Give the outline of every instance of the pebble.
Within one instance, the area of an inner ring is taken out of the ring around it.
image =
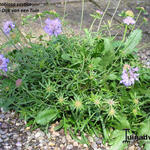
[[[48,146],[49,145],[50,146],[54,146],[56,144],[53,142],[49,142]]]
[[[72,140],[71,136],[68,134],[67,133],[66,138],[68,141]]]
[[[35,134],[35,138],[43,137],[45,134],[44,132],[40,131],[39,131]]]
[[[95,150],[97,149],[97,145],[94,141],[91,145],[91,147]]]
[[[67,145],[66,149],[70,150],[73,149],[73,145],[69,144],[71,145]]]
[[[62,143],[66,143],[66,138],[64,137],[62,137]]]
[[[78,146],[78,142],[75,141],[73,144],[73,146]]]
[[[3,141],[0,137],[0,143],[4,142]]]
[[[93,139],[90,135],[88,138],[89,142],[91,142],[91,143],[95,141]]]
[[[96,143],[98,144],[102,144],[102,139],[97,137],[94,138]]]
[[[17,147],[21,147],[23,145],[19,142],[17,142],[16,145]]]

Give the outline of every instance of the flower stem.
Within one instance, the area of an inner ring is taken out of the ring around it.
[[[131,30],[132,31],[133,31],[138,20],[142,11],[141,9],[136,19],[136,21],[134,25]]]
[[[105,14],[106,14],[107,11],[110,5],[111,0],[109,0],[109,1],[105,10],[103,14],[101,19],[100,20],[97,31],[98,32],[100,28],[101,24]]]
[[[125,25],[125,28],[123,37],[122,42],[126,41],[125,40],[126,35],[128,27],[129,26]]]
[[[81,18],[80,29],[80,33],[82,28],[83,22],[84,10],[84,0],[82,0],[82,11]]]
[[[90,27],[89,31],[92,31],[93,26],[97,18],[94,18],[94,19]]]

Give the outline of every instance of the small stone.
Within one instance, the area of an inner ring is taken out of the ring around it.
[[[148,50],[145,52],[147,56],[150,56],[150,51]]]
[[[57,132],[53,132],[53,135],[55,136],[59,136],[61,135]]]
[[[16,134],[14,134],[13,137],[14,140],[18,138],[18,135]]]
[[[5,128],[4,129],[8,128],[8,125],[6,123],[2,123],[1,128]]]
[[[97,137],[93,138],[95,139],[96,144],[102,144],[102,139]]]
[[[44,132],[40,131],[39,131],[35,134],[35,138],[43,137],[45,134]]]
[[[1,137],[2,139],[6,139],[7,137],[6,133],[5,135],[2,135]]]
[[[89,142],[91,142],[92,144],[93,140],[93,139],[90,135],[88,138]]]
[[[26,130],[29,130],[30,128],[31,127],[27,127]]]
[[[128,150],[135,150],[135,146],[133,145],[129,147]]]
[[[67,145],[66,149],[70,150],[73,149],[73,145],[69,144],[71,145]]]
[[[72,140],[71,136],[68,134],[66,137],[67,140],[70,141]]]
[[[54,150],[60,150],[60,148],[56,147],[55,146]]]
[[[0,118],[3,119],[5,118],[5,115],[4,114],[0,114]]]
[[[75,141],[73,144],[73,146],[78,146],[78,142]]]
[[[94,150],[97,149],[97,145],[94,141],[91,145],[91,146]]]
[[[77,137],[80,141],[82,139],[81,136],[77,136]]]
[[[60,135],[64,135],[64,130],[62,129],[59,131]]]
[[[49,140],[51,138],[51,134],[49,133],[46,134],[46,135]]]
[[[83,144],[83,145],[86,149],[88,146],[87,144]]]
[[[6,134],[7,130],[0,130],[0,133],[1,135]]]
[[[56,144],[53,142],[49,142],[48,146],[49,145],[50,146],[54,146]]]
[[[66,139],[67,138],[63,137],[61,142],[64,144],[65,142],[66,144]]]
[[[0,143],[4,142],[3,141],[0,137]]]
[[[19,142],[17,142],[16,145],[17,147],[21,147],[23,145]]]
[[[65,146],[62,144],[60,144],[60,147],[63,148]]]

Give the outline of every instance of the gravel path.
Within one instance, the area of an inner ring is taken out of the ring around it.
[[[1,111],[0,112],[0,150],[109,150],[110,148],[107,143],[104,146],[102,143],[102,139],[101,134],[99,137],[93,136],[92,137],[85,134],[85,135],[88,139],[89,145],[85,144],[81,144],[71,138],[71,137],[68,132],[66,137],[63,129],[60,129],[62,130],[56,132],[54,129],[55,126],[59,124],[58,123],[57,121],[56,123],[51,125],[48,129],[48,133],[46,134],[42,131],[39,129],[37,129],[33,131],[31,131],[30,127],[26,127],[25,123],[23,120],[19,119],[19,116],[14,112],[10,111],[6,113]],[[126,150],[142,150],[136,142],[132,142]],[[78,136],[79,139],[81,139],[81,136]]]
[[[33,131],[30,130],[30,127],[26,127],[25,123],[23,120],[17,119],[20,117],[14,113],[16,112],[11,112],[3,113],[5,112],[0,112],[0,150],[90,150],[94,149],[95,150],[108,150],[109,148],[107,144],[104,146],[102,143],[102,138],[97,138],[99,137],[93,136],[93,137],[85,135],[88,138],[89,142],[89,146],[86,144],[81,144],[72,139],[68,132],[67,136],[66,137],[63,129],[60,129],[62,130],[56,132],[54,129],[55,126],[59,124],[58,123],[57,121],[56,123],[51,125],[48,130],[48,133],[46,134],[42,131],[39,129],[37,129]],[[81,139],[81,136],[78,136],[79,139]]]

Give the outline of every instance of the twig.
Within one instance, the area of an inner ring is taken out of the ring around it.
[[[89,2],[93,3],[95,5],[100,9],[102,10],[101,6],[98,4],[96,4],[98,3],[93,0],[89,0]],[[122,23],[118,18],[114,17],[114,20],[118,22],[118,23]],[[107,11],[106,14],[111,17],[113,17],[113,15]]]

